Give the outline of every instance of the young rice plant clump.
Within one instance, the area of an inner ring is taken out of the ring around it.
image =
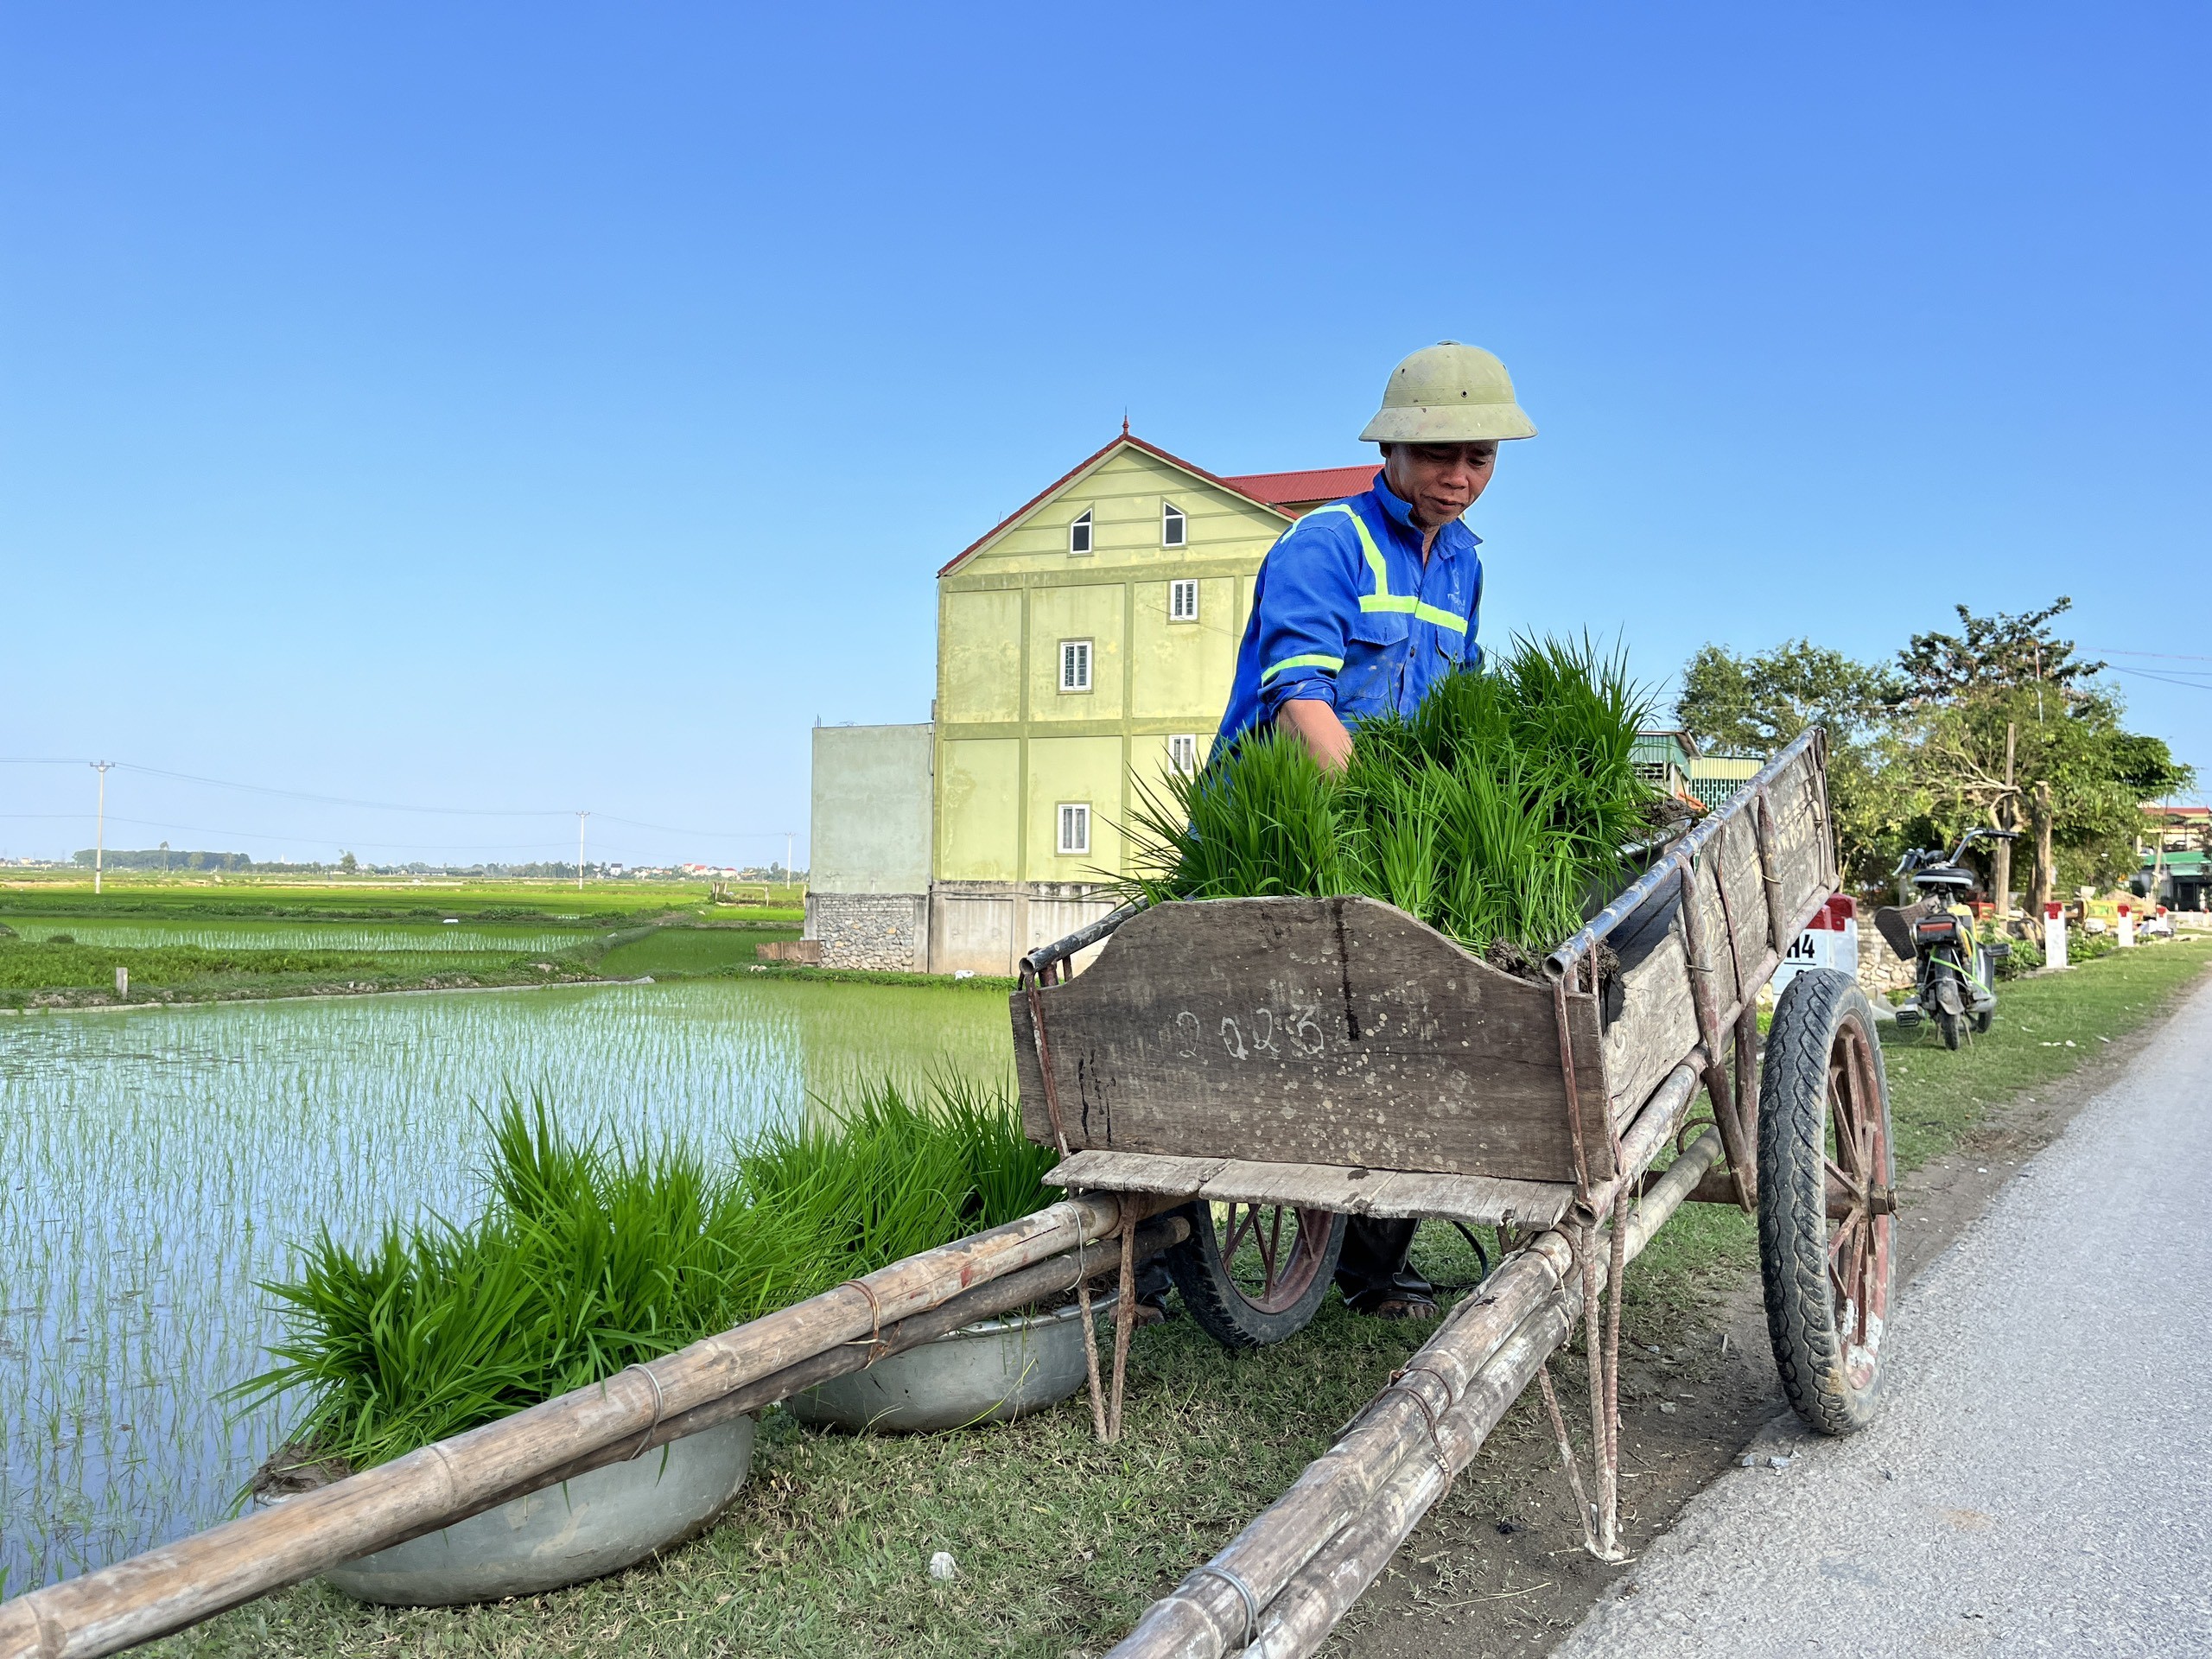
[[[295,1277],[263,1287],[280,1302],[286,1333],[270,1350],[276,1364],[230,1391],[247,1408],[298,1389],[305,1405],[276,1463],[337,1461],[357,1471],[590,1383],[914,1253],[1024,1216],[1048,1200],[1041,1179],[1054,1156],[1027,1141],[1006,1095],[951,1080],[914,1099],[888,1081],[865,1091],[854,1107],[764,1134],[721,1169],[675,1143],[636,1149],[574,1139],[556,1127],[543,1097],[508,1097],[493,1120],[486,1208],[473,1223],[391,1226],[366,1249],[353,1249],[325,1232],[300,1252]]]
[[[1255,732],[1194,775],[1175,777],[1160,791],[1141,784],[1132,835],[1136,849],[1135,893],[1151,901],[1227,897],[1367,895],[1391,903],[1484,955],[1498,946],[1541,956],[1579,928],[1587,897],[1618,887],[1622,849],[1640,836],[1655,791],[1634,772],[1635,734],[1652,711],[1648,696],[1629,680],[1623,655],[1604,656],[1586,640],[1517,639],[1497,667],[1455,674],[1438,684],[1413,715],[1366,720],[1355,729],[1352,760],[1341,777],[1322,772],[1302,744],[1270,728]]]

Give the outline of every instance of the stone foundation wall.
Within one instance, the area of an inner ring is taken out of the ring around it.
[[[1859,981],[1869,997],[1879,1005],[1886,1001],[1885,993],[1894,989],[1909,988],[1916,982],[1915,964],[1896,956],[1872,922],[1871,912],[1862,911],[1859,930]]]
[[[819,943],[823,967],[915,972],[923,967],[928,903],[926,895],[812,893],[808,895],[806,935]]]

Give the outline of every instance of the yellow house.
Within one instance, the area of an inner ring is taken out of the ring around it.
[[[821,917],[810,912],[810,935],[823,939],[824,962],[1007,974],[1026,949],[1062,936],[1109,907],[1100,888],[1128,869],[1122,829],[1136,804],[1134,781],[1203,764],[1224,709],[1256,573],[1267,550],[1301,510],[1368,487],[1375,466],[1231,478],[1217,476],[1123,430],[939,569],[938,671],[930,744],[928,894],[906,923],[845,925],[854,908],[832,889],[871,886],[866,874],[816,868]],[[823,780],[838,773],[842,748],[877,740],[826,728],[817,734],[817,811],[840,810]],[[867,914],[893,914],[873,892]]]

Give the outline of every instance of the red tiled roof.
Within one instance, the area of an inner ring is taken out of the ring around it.
[[[1334,500],[1369,489],[1379,467],[1374,462],[1357,466],[1231,477],[1222,480],[1243,493],[1268,504],[1279,505]]]
[[[1265,475],[1261,479],[1226,480],[1124,430],[1023,504],[939,569],[938,575],[943,578],[1065,485],[1105,458],[1116,447],[1128,445],[1174,465],[1207,482],[1218,486],[1281,514],[1282,509],[1276,501],[1258,494],[1246,486],[1274,479],[1330,477],[1334,474],[1299,474]],[[1373,469],[1366,469],[1355,488],[1364,488]],[[1292,501],[1307,498],[1285,497]]]

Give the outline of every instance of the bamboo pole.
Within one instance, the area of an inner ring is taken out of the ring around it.
[[[1423,1420],[1417,1454],[1399,1458],[1389,1469],[1370,1469],[1366,1499],[1329,1533],[1306,1535],[1304,1556],[1294,1571],[1267,1587],[1251,1575],[1262,1568],[1258,1550],[1238,1547],[1294,1527],[1290,1501],[1322,1466],[1355,1452],[1349,1434],[1229,1547],[1154,1607],[1107,1659],[1212,1659],[1243,1648],[1249,1659],[1281,1659],[1311,1651],[1385,1567],[1408,1533],[1468,1461],[1547,1357],[1566,1341],[1580,1313],[1582,1294],[1560,1266],[1508,1332],[1481,1358],[1434,1420],[1433,1433]],[[1630,1211],[1622,1247],[1624,1260],[1632,1260],[1719,1156],[1724,1147],[1716,1131],[1707,1130]],[[1263,1608],[1256,1632],[1247,1632],[1244,1605],[1222,1568],[1244,1580]],[[1421,1367],[1426,1347],[1370,1412],[1383,1406]],[[1555,1261],[1554,1252],[1537,1248],[1560,1235],[1545,1234],[1515,1262]],[[1529,1265],[1522,1283],[1542,1284],[1543,1272]]]
[[[982,1319],[1073,1289],[1076,1284],[1117,1270],[1121,1246],[1110,1238],[979,1286],[936,1307],[885,1327],[878,1343],[849,1343],[830,1349],[663,1422],[640,1440],[626,1440],[584,1456],[559,1469],[491,1496],[463,1515],[450,1516],[410,1535],[435,1531],[512,1500],[771,1406],[812,1386],[861,1370]],[[1188,1238],[1192,1228],[1187,1217],[1172,1217],[1142,1224],[1134,1235],[1131,1259],[1141,1262]]]
[[[915,1256],[614,1376],[302,1496],[99,1570],[33,1591],[0,1605],[0,1659],[91,1659],[172,1631],[479,1508],[490,1497],[548,1476],[598,1451],[632,1444],[661,1424],[834,1347],[880,1338],[885,1326],[938,1306],[961,1293],[1104,1236],[1116,1225],[1122,1207],[1110,1193],[1065,1199],[1015,1223]]]
[[[1554,1292],[1569,1297],[1579,1310],[1580,1279],[1575,1254],[1565,1230],[1543,1232],[1504,1262],[1475,1294],[1459,1302],[1397,1376],[1331,1448],[1210,1562],[1148,1610],[1132,1634],[1113,1650],[1113,1659],[1219,1659],[1244,1629],[1245,1603],[1236,1586],[1240,1580],[1264,1607],[1325,1542],[1365,1510],[1402,1463],[1430,1454],[1434,1423]],[[1704,1063],[1701,1049],[1687,1058],[1657,1087],[1622,1140],[1624,1179],[1635,1180],[1672,1137],[1698,1085]],[[1590,1196],[1597,1214],[1610,1215],[1616,1182],[1605,1183]],[[1691,1184],[1710,1166],[1710,1158],[1685,1173]]]
[[[1297,1659],[1313,1651],[1383,1568],[1426,1512],[1469,1462],[1551,1351],[1567,1339],[1580,1302],[1563,1287],[1547,1300],[1480,1372],[1462,1397],[1439,1421],[1434,1459],[1402,1463],[1365,1512],[1315,1554],[1263,1616],[1258,1640],[1247,1650],[1246,1659]],[[1719,1135],[1708,1129],[1630,1213],[1620,1243],[1624,1261],[1633,1261],[1725,1149]]]

